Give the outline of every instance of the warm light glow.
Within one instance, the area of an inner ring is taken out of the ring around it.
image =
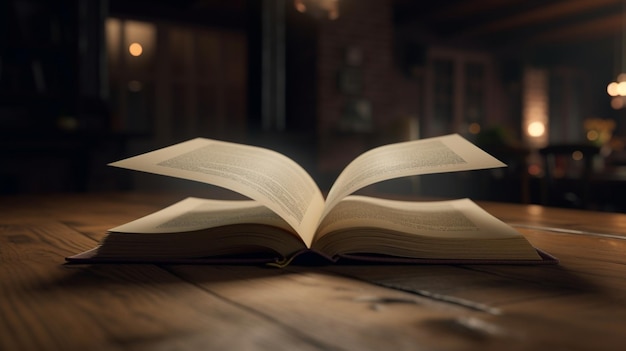
[[[137,57],[143,54],[143,49],[142,45],[136,42],[129,44],[129,53],[133,56]]]
[[[528,213],[532,215],[541,215],[544,211],[543,212],[544,208],[541,206],[535,205],[531,205],[527,207],[527,209]]]
[[[481,127],[480,124],[474,122],[469,125],[468,130],[471,134],[477,134],[481,131]]]
[[[307,9],[305,4],[301,1],[303,0],[295,0],[294,2],[294,6],[298,12],[302,13],[306,12]]]
[[[549,108],[548,77],[548,70],[530,67],[526,67],[523,74],[522,109],[523,135],[526,145],[531,148],[540,148],[546,146],[548,142]]]
[[[329,20],[335,20],[339,18],[339,0],[294,0],[294,6],[297,11],[301,13],[309,12],[315,17],[321,17],[325,15]]]
[[[335,20],[339,18],[339,11],[337,9],[333,9],[329,11],[328,18],[331,20]]]
[[[578,161],[582,160],[584,156],[582,152],[580,151],[574,151],[571,156],[573,160]]]
[[[608,84],[607,89],[607,93],[611,96],[617,96],[618,94],[618,83],[616,82],[612,82]]]
[[[607,85],[607,93],[612,97],[616,97],[620,96],[622,97],[626,97],[626,73],[620,73],[617,77],[616,81],[612,82]],[[612,108],[616,109],[620,109],[624,107],[624,102],[613,99],[611,103]]]
[[[545,125],[541,122],[533,122],[528,125],[527,130],[529,136],[534,137],[539,137],[545,134]]]
[[[586,132],[586,136],[588,140],[597,145],[606,145],[613,139],[613,131],[615,130],[616,124],[615,120],[611,119],[605,119],[594,117],[590,118],[585,118],[583,125]],[[608,150],[613,149],[611,147],[607,148]],[[619,98],[619,99],[623,101],[623,98]]]
[[[108,57],[108,61],[112,69],[115,70],[120,63],[119,61],[120,57],[120,51],[123,47],[121,43],[122,23],[121,19],[113,18],[107,18],[105,25],[106,35],[106,52]]]
[[[156,25],[152,23],[128,20],[124,20],[123,33],[122,32],[124,48],[129,54],[130,60],[126,62],[131,66],[127,67],[132,70],[146,68],[146,65],[154,56],[156,44]]]
[[[611,107],[616,110],[621,109],[624,107],[624,100],[622,97],[616,96],[611,99]]]
[[[626,81],[622,82],[619,82],[617,86],[617,94],[620,96],[626,96]]]
[[[529,165],[528,169],[528,173],[533,176],[538,176],[540,175],[542,171],[541,167],[535,164],[531,164],[533,165]]]

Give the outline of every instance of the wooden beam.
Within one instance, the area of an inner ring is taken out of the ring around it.
[[[567,26],[563,26],[547,31],[545,31],[528,38],[525,42],[529,44],[541,44],[559,42],[570,42],[602,37],[607,37],[620,34],[623,29],[624,18],[621,12],[616,14],[600,18],[580,24],[580,23]]]
[[[497,0],[472,0],[468,1],[461,1],[448,6],[446,6],[434,12],[429,17],[435,20],[447,21],[461,19],[470,17],[474,15],[479,15],[485,13],[493,12],[495,10],[501,10],[506,8],[510,8],[519,4],[527,3],[527,0],[511,0],[507,1]]]
[[[510,30],[519,29],[526,26],[552,22],[583,13],[587,13],[592,10],[613,5],[620,4],[622,0],[573,0],[571,1],[561,2],[542,7],[541,6],[529,11],[521,12],[513,16],[498,18],[490,22],[469,29],[462,35],[467,36],[476,36],[498,32],[505,30]]]

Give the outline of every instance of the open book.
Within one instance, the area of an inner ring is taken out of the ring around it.
[[[448,263],[553,263],[557,260],[536,249],[516,230],[489,214],[469,199],[423,202],[401,201],[353,195],[357,190],[377,182],[405,176],[504,167],[502,163],[457,134],[386,145],[365,152],[351,162],[338,176],[325,199],[312,177],[299,165],[282,154],[264,148],[202,138],[198,138],[144,154],[112,163],[113,166],[207,183],[240,193],[251,200],[224,200],[188,198],[150,215],[111,229],[98,247],[66,259],[71,262],[252,262],[263,261],[281,265],[306,252],[315,253],[330,260],[365,260],[399,262]]]

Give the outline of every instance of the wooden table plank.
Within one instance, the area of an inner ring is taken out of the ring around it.
[[[83,249],[95,245],[92,240],[59,223],[46,223],[41,221],[33,228],[16,225],[3,225],[0,229],[0,287],[0,350],[77,350],[81,349],[100,350],[124,348],[145,350],[164,349],[264,349],[273,350],[292,349],[315,350],[320,348],[273,321],[213,295],[189,283],[154,265],[126,265],[72,266],[63,264],[63,257],[77,249]],[[227,281],[229,277],[215,277]]]
[[[109,228],[148,213],[181,199],[181,195],[141,194],[83,194],[0,198],[0,350],[63,349],[305,349],[367,350],[384,349],[490,350],[515,349],[621,350],[626,342],[626,255],[626,215],[572,211],[531,206],[486,203],[481,205],[503,220],[523,225],[517,228],[535,244],[561,259],[559,266],[507,266],[495,265],[437,266],[363,265],[292,267],[283,270],[249,266],[63,265],[63,257],[93,247]],[[533,229],[529,227],[556,227],[560,230]]]
[[[211,279],[213,268],[186,266],[171,266],[171,270],[188,280],[196,282],[204,289],[274,320],[298,334],[305,334],[326,349],[355,350],[372,350],[457,349],[461,347],[483,347],[486,340],[494,345],[502,347],[508,344],[512,335],[509,330],[502,330],[494,337],[481,326],[464,325],[466,320],[479,320],[482,312],[425,298],[420,296],[349,279],[306,267],[279,271],[273,275],[258,277],[247,267],[220,267],[234,279],[229,282],[215,282]],[[482,337],[476,338],[476,333]]]
[[[536,205],[521,205],[506,203],[480,202],[478,204],[493,215],[506,222],[512,225],[519,224],[549,228],[554,228],[594,233],[610,234],[619,236],[626,237],[626,214],[618,213],[599,212],[548,207]]]
[[[490,313],[482,313],[479,318],[489,324],[524,337],[517,342],[526,349],[555,347],[559,349],[621,349],[626,342],[625,326],[626,316],[626,258],[623,254],[626,250],[626,239],[601,239],[591,236],[569,235],[527,230],[522,230],[537,246],[548,248],[562,260],[559,266],[516,266],[494,265],[442,266],[330,266],[324,270],[346,276],[442,301]]]

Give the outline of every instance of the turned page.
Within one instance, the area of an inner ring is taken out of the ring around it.
[[[465,251],[470,243],[477,245],[498,245],[501,250],[520,259],[540,259],[536,251],[519,232],[485,211],[469,199],[423,202],[391,200],[352,195],[342,199],[324,219],[321,224],[313,247],[333,256],[345,250],[361,249],[368,253],[373,247],[380,247],[395,255],[401,255],[397,250],[404,250],[418,239],[423,243],[428,243],[429,250],[444,252],[448,250],[452,254],[459,255],[458,251]],[[399,240],[397,233],[401,233],[406,240]],[[358,238],[353,243],[348,238]],[[416,240],[409,240],[410,236],[415,236]],[[353,228],[359,228],[356,232],[352,233]]]
[[[386,145],[367,151],[352,161],[341,173],[329,191],[323,216],[327,214],[342,198],[366,186],[382,181],[407,176],[502,167],[507,166],[457,134]]]
[[[292,231],[291,227],[278,215],[265,206],[254,200],[244,200],[240,201],[208,199],[189,197],[163,209],[109,230],[110,232],[156,234],[161,233],[175,233],[204,230],[206,229],[242,223],[242,219],[251,223],[262,224],[280,228],[288,231]]]
[[[275,212],[287,222],[302,238],[306,244],[310,246],[324,203],[323,195],[314,181],[303,168],[287,157],[274,151],[258,147],[201,138],[197,138],[182,143],[112,163],[109,165],[124,168],[197,181],[222,187],[239,193],[259,202]]]
[[[519,233],[509,226],[491,215],[467,198],[452,200],[414,202],[416,201],[402,201],[352,195],[345,198],[325,217],[320,226],[317,239],[330,232],[346,230],[357,227],[378,228],[402,233],[441,238],[505,238],[522,237]]]

